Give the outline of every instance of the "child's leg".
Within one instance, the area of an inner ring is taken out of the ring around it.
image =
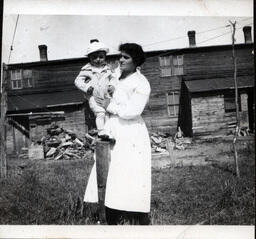
[[[96,117],[96,126],[98,131],[102,131],[104,127],[105,121],[105,109],[98,105],[95,100],[93,96],[91,96],[89,100],[89,105],[91,109],[94,113],[94,114]]]
[[[112,136],[110,128],[108,123],[107,123],[110,117],[108,113],[106,111],[105,116],[105,121],[104,134],[108,136],[109,138],[113,138],[113,136]]]
[[[104,128],[105,122],[105,113],[103,112],[98,112],[100,113],[96,113],[96,126],[100,134],[100,130],[101,132]]]
[[[98,133],[99,137],[103,140],[108,141],[113,145],[115,144],[115,140],[111,132],[112,132],[111,129],[111,124],[109,120],[110,118],[109,114],[106,111],[105,116],[105,122],[104,129]]]
[[[95,100],[95,99],[92,95],[89,99],[89,105],[91,109],[94,113],[96,115],[98,113],[103,113],[101,112],[105,113],[105,109],[99,105],[97,103]]]

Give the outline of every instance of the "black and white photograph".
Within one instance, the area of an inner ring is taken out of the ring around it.
[[[141,0],[127,1],[74,1],[58,0],[49,1],[3,0],[1,71],[0,149],[0,238],[205,238],[253,238],[255,222],[255,93],[253,0],[227,0],[176,1],[172,0],[150,1]],[[14,237],[10,230],[15,231],[16,225],[21,231]],[[36,234],[42,227],[45,234]]]

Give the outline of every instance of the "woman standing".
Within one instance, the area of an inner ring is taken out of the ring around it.
[[[111,150],[111,160],[108,174],[105,199],[106,213],[106,217],[108,224],[113,225],[118,224],[122,218],[127,218],[133,224],[138,224],[142,225],[149,224],[150,201],[151,195],[151,152],[150,141],[147,129],[141,115],[148,101],[150,93],[150,86],[148,80],[140,72],[138,68],[144,63],[145,59],[144,53],[140,45],[133,43],[128,43],[120,45],[119,49],[121,53],[120,64],[121,74],[118,85],[115,90],[111,101],[105,105],[106,110],[110,115],[110,119],[106,125],[117,142]]]

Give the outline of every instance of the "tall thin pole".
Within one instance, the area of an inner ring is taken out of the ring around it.
[[[18,22],[19,18],[19,14],[18,13],[16,20],[16,22],[13,36],[11,44],[10,49],[8,60],[8,65],[9,63],[11,58],[11,54],[13,50],[13,46],[16,33]]]
[[[237,64],[235,52],[235,38],[236,24],[236,20],[234,23],[230,21],[229,21],[232,27],[232,55],[234,67],[234,77],[235,95],[236,114],[236,119],[237,123],[236,124],[236,128],[233,141],[234,152],[234,156],[236,172],[237,177],[240,177],[240,174],[238,160],[238,156],[236,144],[238,135],[240,128],[240,119],[239,112],[238,93],[237,74]]]
[[[7,78],[7,68],[5,64],[3,64],[2,86],[1,93],[1,109],[0,114],[1,112],[0,123],[0,158],[0,177],[5,178],[7,177],[7,168],[6,149],[6,128],[7,120],[6,122],[7,103],[7,94],[6,90]]]

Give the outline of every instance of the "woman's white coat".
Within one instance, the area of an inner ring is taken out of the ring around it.
[[[138,71],[124,79],[120,80],[107,111],[111,113],[111,115],[105,126],[111,133],[116,140],[116,144],[111,150],[111,160],[108,174],[105,198],[105,206],[115,209],[128,211],[141,212],[150,212],[151,182],[151,150],[150,141],[147,128],[141,116],[149,98],[150,92],[150,85],[146,78]],[[87,190],[88,194],[85,194],[85,201],[89,200],[90,181],[95,183],[95,175],[94,180],[89,179]],[[98,199],[94,192],[94,201]],[[96,175],[94,166],[94,174]]]

